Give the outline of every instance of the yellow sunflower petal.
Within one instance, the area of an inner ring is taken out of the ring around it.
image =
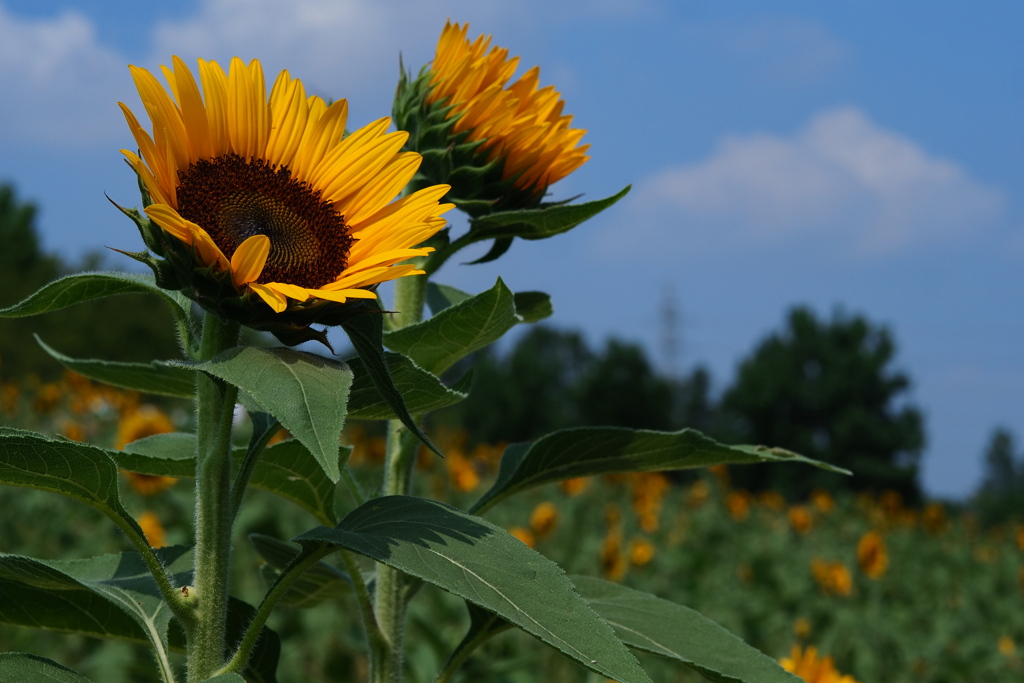
[[[283,312],[287,307],[287,297],[270,288],[261,284],[251,282],[247,286],[253,291],[277,313]]]
[[[257,280],[261,274],[266,263],[271,243],[270,238],[264,235],[253,235],[240,244],[231,258],[231,269],[233,282],[237,288],[245,284]]]

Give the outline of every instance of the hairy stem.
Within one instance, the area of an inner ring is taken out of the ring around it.
[[[404,589],[405,577],[402,572],[379,563],[376,570],[375,614],[382,638],[380,642],[370,640],[373,683],[399,683],[402,678],[406,601]],[[391,420],[389,426],[383,491],[385,495],[406,495],[410,492],[412,470],[415,460],[418,443],[398,420]],[[426,292],[427,276],[405,276],[395,282],[395,327],[399,328],[419,322],[422,318]]]
[[[197,403],[196,535],[194,584],[196,607],[195,620],[188,632],[187,655],[188,679],[190,683],[209,679],[224,663],[233,505],[231,498],[231,432],[237,388],[197,371]],[[237,344],[239,335],[239,324],[223,320],[208,312],[204,322],[199,360],[208,360]]]
[[[275,582],[265,596],[257,610],[232,658],[217,674],[221,674],[233,672],[241,674],[247,666],[262,629],[273,610],[292,585],[306,570],[336,549],[323,543],[320,547],[300,553],[283,569]]]

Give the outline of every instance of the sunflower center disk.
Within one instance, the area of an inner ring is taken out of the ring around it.
[[[305,182],[293,179],[288,168],[276,168],[259,159],[248,161],[237,155],[229,155],[197,162],[180,174],[177,195],[180,215],[205,229],[229,259],[244,240],[255,235],[266,235],[271,241],[266,265],[257,282],[280,282],[316,289],[337,279],[347,266],[347,257],[353,241],[341,215]]]

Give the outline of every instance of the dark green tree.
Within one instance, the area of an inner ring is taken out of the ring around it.
[[[1024,518],[1024,457],[1018,455],[1014,437],[1008,429],[1000,427],[993,431],[985,452],[984,473],[982,483],[973,498],[972,505],[978,515],[980,521],[986,526],[1002,523],[1013,517]]]
[[[63,369],[36,344],[33,334],[37,334],[54,348],[73,357],[99,357],[127,361],[144,361],[156,358],[170,358],[179,356],[174,328],[169,313],[155,298],[144,295],[126,295],[93,301],[43,316],[18,319],[0,319],[0,378],[8,379],[33,375],[46,379],[58,377]],[[0,185],[0,279],[0,308],[17,302],[51,280],[75,270],[96,268],[102,259],[95,256],[87,258],[79,268],[69,267],[57,257],[43,251],[35,225],[37,207],[29,202],[19,202],[11,185]]]
[[[678,422],[679,404],[677,397],[683,395],[674,382],[657,374],[640,346],[612,338],[600,351],[592,350],[579,333],[538,325],[522,336],[508,352],[500,354],[489,349],[479,353],[472,359],[474,386],[469,399],[438,416],[440,420],[465,426],[474,442],[517,441],[532,440],[557,429],[589,425],[610,425],[634,428],[671,429]]]
[[[896,350],[890,331],[859,316],[849,316],[837,311],[830,321],[820,321],[808,308],[798,307],[789,312],[785,329],[766,338],[740,366],[736,380],[723,396],[722,407],[729,421],[732,438],[748,442],[780,446],[854,471],[852,478],[804,468],[755,466],[734,469],[735,485],[756,490],[775,489],[791,497],[801,497],[818,488],[878,491],[890,489],[900,492],[909,503],[919,499],[918,464],[924,443],[923,420],[920,411],[904,401],[910,378],[890,367]]]

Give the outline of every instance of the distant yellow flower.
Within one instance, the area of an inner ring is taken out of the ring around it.
[[[785,499],[777,492],[772,490],[768,490],[762,492],[759,496],[759,501],[767,508],[777,512],[782,510],[785,506]]]
[[[710,486],[706,479],[700,479],[691,486],[686,497],[686,503],[689,508],[696,508],[702,506],[708,499],[710,495]]]
[[[941,503],[933,502],[926,505],[922,513],[921,518],[922,525],[927,533],[935,535],[943,533],[947,530],[949,523],[944,506]]]
[[[894,490],[884,490],[879,498],[879,503],[886,514],[892,517],[896,517],[903,510],[903,502],[901,494]]]
[[[417,246],[446,225],[440,215],[453,206],[437,204],[449,186],[435,185],[394,201],[419,168],[420,154],[400,151],[408,136],[407,132],[387,132],[391,120],[382,118],[345,136],[348,104],[343,98],[328,106],[321,98],[307,95],[301,82],[282,70],[268,97],[261,62],[233,58],[227,73],[218,63],[199,60],[199,85],[182,59],[173,57],[173,68],[160,67],[168,83],[166,90],[148,70],[133,66],[129,68],[153,127],[150,135],[124,103],[121,107],[141,154],[122,149],[154,202],[144,210],[165,235],[185,247],[177,250],[180,258],[191,257],[194,269],[210,268],[233,286],[234,296],[254,295],[275,313],[314,302],[375,298],[374,285],[419,272],[414,265],[397,265],[432,250]]]
[[[862,536],[857,546],[857,562],[862,572],[871,579],[880,579],[885,573],[889,563],[887,550],[881,535],[876,531],[869,531]]]
[[[75,422],[69,422],[64,425],[62,432],[64,436],[73,441],[84,442],[86,439],[85,431],[79,423]]]
[[[809,532],[813,524],[811,514],[807,507],[803,505],[793,505],[788,512],[788,517],[790,524],[794,530],[801,534],[805,534]]]
[[[823,560],[815,557],[812,561],[812,574],[815,580],[826,594],[844,596],[848,596],[852,593],[853,585],[852,576],[849,570],[843,563],[836,561],[832,562]]]
[[[166,533],[163,526],[155,514],[149,511],[145,511],[139,517],[137,521],[151,547],[156,548],[164,547],[166,544]]]
[[[572,117],[563,114],[564,101],[552,86],[539,88],[539,67],[532,68],[512,84],[508,84],[518,65],[518,57],[508,58],[508,49],[491,47],[491,36],[481,36],[471,43],[467,37],[468,26],[449,23],[443,29],[432,64],[428,101],[450,107],[449,118],[454,120],[453,134],[466,133],[470,141],[481,141],[480,152],[490,160],[502,160],[502,178],[535,196],[543,195],[547,187],[570,174],[587,160],[586,152],[589,146],[578,144],[586,131],[571,127]]]
[[[852,676],[839,674],[834,665],[833,659],[830,655],[819,659],[817,649],[809,646],[805,651],[798,645],[793,645],[790,656],[781,659],[780,664],[785,670],[798,676],[808,683],[858,683]]]
[[[168,416],[156,407],[149,405],[145,405],[123,416],[119,424],[116,440],[116,449],[122,449],[128,444],[146,437],[175,431],[175,426]]]
[[[1016,654],[1016,646],[1012,638],[1006,635],[1001,635],[997,642],[997,646],[1000,653],[1007,658],[1013,658]]]
[[[991,546],[982,544],[975,547],[973,553],[974,559],[979,562],[987,564],[994,562],[997,556],[997,551]]]
[[[528,546],[532,548],[535,546],[536,540],[534,534],[528,529],[517,526],[516,525],[508,530],[510,534]]]
[[[455,488],[460,491],[469,492],[477,488],[480,482],[480,478],[474,466],[472,461],[460,453],[452,452],[445,460],[448,471]]]
[[[731,484],[731,478],[729,472],[728,466],[723,464],[711,466],[707,469],[715,476],[719,484],[723,489],[727,489]]]
[[[590,479],[586,477],[577,477],[560,481],[559,486],[566,495],[573,497],[582,493],[589,485]]]
[[[733,519],[740,522],[746,520],[749,515],[750,499],[750,494],[745,491],[732,491],[727,494],[725,501],[725,505]]]
[[[153,406],[145,405],[124,415],[119,424],[115,447],[122,449],[128,444],[149,436],[175,431],[174,423],[161,411]],[[178,479],[170,477],[123,471],[133,489],[140,494],[145,496],[154,495],[174,485]]]
[[[813,505],[822,513],[828,513],[835,507],[835,501],[831,494],[827,491],[822,489],[817,489],[811,494],[810,499]]]
[[[648,533],[656,531],[660,523],[660,514],[663,500],[670,487],[670,483],[667,477],[660,473],[636,473],[630,477],[634,511],[638,518],[642,529]]]
[[[155,495],[171,487],[176,484],[178,480],[172,477],[156,475],[150,475],[121,470],[126,476],[131,487],[134,490],[139,494],[145,496],[150,496]]]
[[[39,389],[33,402],[33,407],[36,412],[45,415],[54,411],[60,403],[63,397],[63,393],[58,385],[51,383],[46,383]]]
[[[603,574],[611,581],[621,581],[628,569],[627,561],[622,552],[622,532],[620,527],[616,525],[609,530],[602,544],[600,552],[600,562]]]
[[[629,560],[632,565],[639,567],[645,566],[653,560],[655,553],[655,548],[652,542],[645,538],[636,538],[630,542],[628,550]]]
[[[530,519],[530,527],[538,537],[544,537],[551,533],[555,527],[558,519],[558,513],[557,509],[553,503],[545,501],[537,505],[532,512]]]
[[[806,617],[799,617],[794,623],[794,634],[800,639],[805,639],[811,634],[811,623]]]

